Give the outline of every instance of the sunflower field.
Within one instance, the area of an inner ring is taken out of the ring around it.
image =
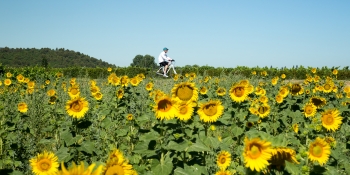
[[[350,106],[350,84],[346,81],[338,80],[338,70],[334,69],[326,74],[318,75],[318,68],[308,68],[305,74],[305,79],[293,80],[285,74],[271,75],[265,71],[252,71],[249,76],[224,74],[218,76],[198,75],[194,72],[174,75],[170,78],[149,77],[140,72],[131,77],[116,73],[115,68],[107,68],[103,74],[108,74],[108,78],[99,78],[93,79],[86,76],[70,77],[61,72],[39,76],[40,73],[15,71],[5,72],[0,81],[0,174],[70,175],[74,174],[95,175],[212,175],[257,174],[350,174],[350,128],[349,124]]]

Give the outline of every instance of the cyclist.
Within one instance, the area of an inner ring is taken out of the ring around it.
[[[167,53],[169,49],[165,47],[164,47],[162,52],[160,54],[158,58],[158,59],[160,66],[163,66],[164,67],[163,72],[164,70],[163,74],[164,72],[163,76],[165,77],[169,77],[166,74],[168,66],[168,61],[169,61],[173,60],[171,58],[167,56]]]

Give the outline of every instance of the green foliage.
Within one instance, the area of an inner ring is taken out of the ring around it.
[[[155,62],[155,58],[153,56],[147,55],[136,55],[133,60],[133,61],[130,65],[130,66],[134,67],[149,68],[154,69],[158,66],[157,65]]]
[[[6,47],[4,48],[0,48],[0,61],[4,66],[13,67],[39,66],[57,68],[62,68],[75,66],[84,67],[115,67],[115,65],[102,61],[101,59],[97,59],[81,53],[66,49],[62,48],[51,49],[47,48],[35,49],[37,48],[10,48]]]

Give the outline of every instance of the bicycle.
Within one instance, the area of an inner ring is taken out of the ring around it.
[[[169,61],[168,64],[168,68],[166,74],[168,74],[170,70],[171,69],[172,69],[174,74],[178,74],[177,73],[175,69],[175,60],[173,59]],[[156,71],[156,74],[163,76],[164,76],[164,69],[165,67],[161,65],[160,64],[160,68]]]

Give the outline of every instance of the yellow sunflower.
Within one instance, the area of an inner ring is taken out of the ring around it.
[[[138,86],[141,81],[139,81],[138,77],[134,77],[130,79],[130,84],[133,86]]]
[[[293,131],[298,134],[299,128],[298,124],[296,123],[292,125]]]
[[[230,167],[231,161],[231,154],[229,152],[225,151],[221,151],[217,156],[217,157],[216,161],[218,166],[221,170],[225,170],[229,165]]]
[[[222,87],[219,87],[216,91],[217,95],[220,96],[224,96],[226,93],[226,89]]]
[[[109,77],[109,80],[110,84],[115,85],[113,86],[117,86],[120,85],[121,81],[121,78],[115,75],[116,76],[113,76]]]
[[[205,122],[213,122],[217,121],[219,117],[223,114],[224,108],[221,101],[219,100],[210,100],[209,102],[200,104],[199,106],[200,106],[197,112],[201,120]]]
[[[21,74],[20,74],[16,76],[17,81],[21,83],[24,82],[24,78],[26,78]]]
[[[325,140],[330,146],[334,148],[336,145],[336,140],[332,137],[326,137]]]
[[[323,86],[323,92],[325,93],[329,93],[333,91],[334,83],[332,82],[326,82]]]
[[[258,107],[257,111],[259,112],[257,113],[260,118],[264,118],[270,114],[270,106],[267,104],[262,104]]]
[[[107,69],[108,72],[111,72],[112,70],[111,66],[110,68],[109,66]]]
[[[317,68],[313,68],[312,67],[311,72],[315,74],[317,70]]]
[[[132,121],[133,119],[133,115],[132,114],[128,114],[126,117],[127,120]]]
[[[62,170],[57,174],[60,175],[99,175],[101,174],[103,169],[103,165],[101,165],[94,170],[94,168],[96,164],[92,164],[87,167],[89,168],[85,168],[84,162],[81,162],[80,165],[77,165],[73,162],[72,168],[71,166],[67,171],[67,169],[62,161],[61,166]]]
[[[58,161],[58,159],[56,155],[54,153],[45,151],[44,152],[39,154],[35,157],[29,160],[32,171],[35,175],[55,175],[57,174],[59,165],[57,161]]]
[[[316,162],[316,161],[321,165],[325,164],[328,161],[330,153],[331,153],[330,148],[330,146],[324,139],[317,137],[315,141],[310,144],[308,153],[308,157],[311,161]]]
[[[191,119],[192,115],[193,115],[194,109],[195,104],[191,102],[181,102],[177,104],[176,107],[178,110],[178,114],[176,116],[179,120],[183,121],[187,121],[187,120]]]
[[[305,116],[306,117],[312,117],[316,114],[317,108],[314,104],[309,102],[308,104],[307,102],[303,108],[303,113]]]
[[[203,86],[201,87],[199,92],[201,92],[199,93],[203,95],[207,94],[208,90],[205,86]]]
[[[280,166],[285,166],[285,161],[287,161],[291,163],[295,163],[299,164],[299,163],[296,159],[296,153],[293,149],[280,147],[278,147],[273,149],[272,150],[271,152],[272,156],[270,161],[269,161],[271,165]]]
[[[336,109],[329,109],[322,113],[322,117],[321,118],[322,124],[327,130],[328,131],[330,130],[335,131],[339,128],[342,123],[342,117],[338,115],[341,113]]]
[[[337,75],[338,74],[338,70],[336,69],[335,68],[332,72],[333,75]]]
[[[70,97],[70,98],[74,99],[73,98],[79,97],[80,93],[80,90],[78,85],[76,84],[72,85],[72,86],[68,88],[68,93]]]
[[[25,91],[29,94],[33,94],[35,89],[33,88],[29,88]]]
[[[291,85],[291,94],[294,95],[299,95],[303,94],[304,91],[302,86],[300,84],[296,83],[295,83]]]
[[[127,75],[125,75],[121,77],[120,82],[121,86],[125,87],[128,86],[130,80]]]
[[[232,173],[228,170],[219,170],[219,171],[214,174],[216,175],[232,175]]]
[[[49,89],[51,90],[47,91],[47,95],[50,96],[54,96],[56,93],[57,92],[53,89]]]
[[[273,86],[277,84],[278,83],[278,79],[280,78],[276,77],[272,79],[271,82],[271,83]]]
[[[263,76],[267,76],[268,75],[266,71],[262,71],[261,74]]]
[[[20,102],[18,105],[18,111],[20,111],[22,113],[26,113],[28,111],[28,107],[26,103],[24,102]]]
[[[247,87],[243,85],[237,84],[235,85],[233,85],[229,91],[231,99],[236,102],[240,103],[246,100],[247,96],[249,95],[249,91]]]
[[[109,166],[115,164],[122,164],[125,160],[124,155],[123,157],[123,152],[122,152],[118,149],[114,149],[109,155],[107,162],[106,161],[107,166]]]
[[[203,82],[207,83],[211,78],[212,77],[206,76],[205,76],[203,80]]]
[[[63,73],[59,72],[57,72],[56,75],[57,78],[59,78],[63,77]]]
[[[12,81],[9,79],[5,79],[4,82],[5,86],[7,86],[11,85]]]
[[[284,79],[286,78],[286,75],[285,74],[281,74],[281,78]]]
[[[244,159],[245,167],[249,167],[253,172],[255,170],[259,172],[265,168],[266,168],[269,163],[268,162],[272,156],[271,152],[273,151],[271,148],[271,143],[263,140],[260,140],[260,138],[255,138],[251,140],[247,138],[245,138],[244,142],[244,150],[243,155]]]
[[[177,75],[174,75],[173,80],[176,81],[179,79],[179,74],[175,74]]]
[[[319,108],[323,107],[326,103],[326,99],[322,97],[311,97],[310,100],[310,102],[318,108]]]
[[[282,103],[284,100],[283,96],[281,94],[277,94],[279,95],[276,95],[275,99],[277,103]]]
[[[350,86],[349,85],[345,87],[344,87],[343,91],[346,93],[350,93]]]
[[[252,73],[251,71],[252,75],[256,75],[256,71],[252,71]]]
[[[148,82],[150,83],[147,83],[145,88],[146,88],[147,91],[151,91],[153,88],[154,84],[152,82]]]
[[[126,160],[125,162],[112,164],[113,165],[108,165],[104,168],[103,175],[132,175],[132,173],[135,173],[133,169],[132,170],[132,165],[130,165]]]
[[[156,101],[156,105],[153,106],[153,110],[155,111],[156,118],[161,120],[165,119],[169,120],[174,118],[178,112],[177,113],[176,105],[176,101],[172,100],[172,99],[165,95]]]
[[[269,99],[268,98],[267,96],[263,95],[259,97],[259,101],[262,103],[267,103]]]
[[[104,95],[100,92],[96,92],[98,93],[93,94],[93,97],[97,100],[101,100],[103,96]]]
[[[90,88],[90,91],[92,95],[97,94],[95,93],[100,92],[100,88],[98,86],[94,85],[93,84]]]
[[[50,96],[49,100],[49,104],[51,104],[51,105],[56,103],[57,97],[58,96]]]
[[[69,81],[71,86],[75,85],[76,83],[76,78],[74,77],[69,80],[71,81]]]
[[[117,90],[116,93],[117,98],[119,99],[123,98],[124,94],[124,90],[121,88]]]
[[[68,115],[74,117],[72,118],[77,118],[79,119],[83,117],[84,117],[85,113],[89,110],[89,105],[88,101],[85,100],[85,98],[79,97],[72,99],[66,102],[66,106],[65,107],[68,114]]]
[[[194,83],[187,82],[183,82],[178,84],[177,84],[173,87],[171,91],[172,95],[172,98],[177,99],[183,101],[197,101],[198,97],[198,92],[197,88],[196,88]]]

